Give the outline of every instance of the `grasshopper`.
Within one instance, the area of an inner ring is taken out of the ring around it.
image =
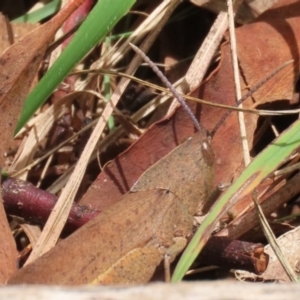
[[[213,178],[214,174],[212,150],[204,132],[200,131],[188,139],[151,167],[143,174],[130,191],[122,197],[121,201],[106,210],[64,240],[60,242],[51,250],[32,263],[17,271],[8,283],[13,284],[29,283],[34,284],[56,284],[75,285],[93,283],[103,284],[120,283],[144,283],[150,280],[156,268],[164,258],[165,254],[169,254],[172,261],[185,245],[185,240],[192,234],[193,224],[193,215],[197,212],[199,205],[204,203],[213,187]]]

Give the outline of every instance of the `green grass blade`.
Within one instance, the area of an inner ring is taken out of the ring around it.
[[[18,23],[35,23],[39,22],[44,19],[51,16],[52,15],[57,12],[60,6],[61,0],[54,0],[52,1],[41,8],[37,10],[30,13],[24,15],[13,20],[13,22]]]
[[[213,207],[204,221],[200,226],[193,238],[187,247],[179,261],[172,277],[172,282],[177,282],[181,280],[193,262],[200,253],[211,234],[221,215],[240,199],[244,197],[260,184],[260,182],[272,172],[277,169],[280,164],[300,145],[300,121],[296,121],[292,126],[285,131],[265,149],[261,152],[247,168],[243,172],[230,188],[224,193]]]
[[[113,27],[128,11],[135,2],[135,0],[114,0],[112,5],[112,0],[99,0],[95,6],[74,36],[70,43],[62,53],[57,60],[40,81],[27,98],[15,131],[15,134],[24,126],[40,106],[44,103],[54,90],[64,79],[76,65],[96,44],[100,42]]]

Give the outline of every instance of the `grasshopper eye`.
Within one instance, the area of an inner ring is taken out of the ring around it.
[[[202,142],[201,146],[202,154],[203,158],[208,165],[213,165],[214,163],[214,153],[212,149],[212,147],[209,140],[207,139],[203,141]]]

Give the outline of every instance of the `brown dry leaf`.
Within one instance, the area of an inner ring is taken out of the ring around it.
[[[5,285],[9,277],[16,271],[17,267],[17,251],[15,243],[8,224],[6,214],[3,207],[3,202],[1,194],[0,199],[1,203],[0,208],[0,216],[1,220],[0,225],[0,237],[1,241],[0,252],[0,284]]]
[[[49,44],[51,43],[56,32],[66,19],[84,0],[79,0],[75,1],[69,1],[67,5],[54,17],[49,21],[36,29],[15,43],[4,52],[0,58],[0,64],[1,68],[0,77],[0,112],[1,138],[2,142],[0,148],[0,165],[3,166],[5,164],[3,155],[13,144],[12,139],[14,130],[24,101],[29,91],[31,84],[46,50]]]
[[[293,59],[294,63],[286,67],[260,88],[253,96],[257,105],[276,100],[285,99],[292,99],[294,93],[295,83],[299,76],[299,49],[300,45],[299,18],[300,2],[293,0],[280,0],[274,7],[263,14],[252,23],[237,30],[238,54],[241,67],[246,80],[246,85],[253,86],[258,82],[264,79],[265,75],[286,62]]]
[[[28,23],[11,23],[13,35],[14,41],[15,42],[20,39],[24,36],[40,26],[39,24],[35,23],[36,24]]]
[[[0,54],[1,54],[10,46],[17,40],[24,36],[25,35],[39,26],[38,24],[24,23],[9,23],[9,21],[5,16],[0,13]]]
[[[3,200],[0,194],[1,205],[0,203],[0,217],[2,221],[0,224],[1,229],[0,232],[0,238],[2,241],[0,249],[0,266],[1,270],[0,275],[0,285],[5,284],[12,273],[16,271],[16,267],[17,250],[9,226],[4,208],[2,204]],[[2,53],[6,48],[10,46],[10,45],[13,40],[11,28],[6,18],[0,13],[0,53]],[[2,155],[5,153],[1,153]]]
[[[298,227],[293,230],[289,231],[278,238],[277,241],[281,249],[283,254],[287,259],[294,271],[298,274],[300,273],[300,227]],[[265,280],[274,280],[278,281],[291,282],[286,273],[277,258],[269,244],[264,248],[269,257],[269,264],[266,271],[261,275],[256,275],[252,273],[241,271],[236,271],[239,278],[245,279],[249,279],[256,280],[260,279]]]
[[[12,44],[13,40],[13,34],[12,29],[9,22],[6,18],[5,16],[0,13],[0,53],[1,53]]]

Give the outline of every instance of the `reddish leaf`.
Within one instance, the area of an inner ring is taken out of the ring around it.
[[[263,103],[279,99],[291,99],[294,93],[295,83],[299,76],[299,49],[300,45],[299,16],[300,2],[293,0],[281,0],[276,3],[276,5],[264,13],[251,24],[242,27],[237,31],[238,51],[238,56],[247,84],[251,86],[263,79],[267,73],[269,73],[287,61],[293,59],[294,63],[286,67],[259,89],[254,95],[256,101]]]

